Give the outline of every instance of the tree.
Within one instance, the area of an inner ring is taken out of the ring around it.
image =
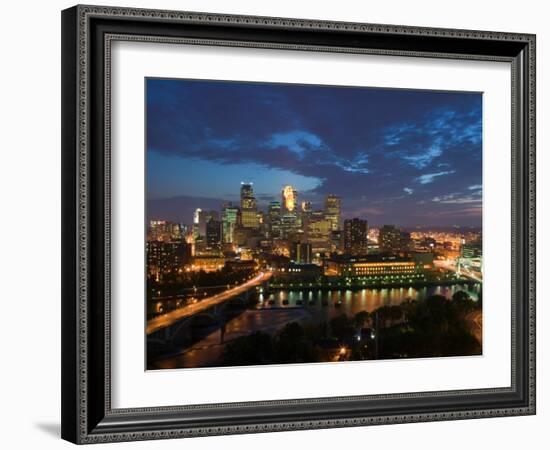
[[[354,317],[354,323],[357,328],[361,328],[365,326],[368,323],[370,316],[369,312],[365,311],[361,311],[357,313],[356,313]]]
[[[475,309],[477,305],[471,298],[467,292],[461,290],[454,293],[452,297],[452,305],[455,310],[463,317],[467,314]]]
[[[391,324],[394,325],[396,321],[397,322],[400,321],[403,317],[403,311],[400,305],[392,305],[391,307],[390,305],[389,315],[391,320]]]
[[[298,322],[292,322],[285,325],[276,337],[274,345],[274,362],[281,363],[315,362],[316,360],[311,340],[307,338],[303,327]]]
[[[455,302],[466,302],[471,300],[471,299],[469,295],[466,291],[460,290],[458,291],[456,291],[452,296],[452,300]]]
[[[240,337],[228,343],[225,347],[223,355],[223,361],[225,365],[244,365],[263,364],[271,362],[273,354],[273,345],[271,335],[260,332],[256,332],[246,336]]]
[[[332,336],[333,336],[340,340],[344,340],[348,339],[352,337],[354,333],[353,324],[348,318],[345,314],[343,314],[330,320],[330,327]]]
[[[374,314],[377,319],[379,328],[383,328],[387,327],[389,321],[391,321],[391,308],[389,305],[385,305],[375,310]]]

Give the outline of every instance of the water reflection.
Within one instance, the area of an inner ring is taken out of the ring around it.
[[[418,288],[409,287],[383,288],[368,288],[357,290],[334,291],[320,290],[299,291],[289,290],[277,291],[265,296],[261,296],[257,309],[287,308],[306,308],[313,313],[317,310],[336,309],[340,312],[350,316],[362,311],[372,311],[382,306],[389,305],[397,305],[406,300],[422,300],[433,295],[441,295],[450,299],[456,291],[466,291],[472,299],[477,300],[481,289],[481,284],[468,285],[464,284],[446,286],[433,286]]]
[[[256,308],[248,309],[227,322],[224,341],[228,342],[238,337],[257,331],[273,334],[289,322],[296,321],[303,323],[320,323],[342,314],[352,316],[361,311],[372,311],[384,305],[397,305],[408,299],[422,300],[432,295],[442,295],[450,299],[454,293],[461,290],[467,292],[476,301],[481,290],[481,284],[470,285],[433,286],[420,288],[390,288],[325,291],[318,290],[300,291],[277,291],[267,295],[261,294]],[[159,369],[193,367],[206,367],[219,365],[224,346],[218,325],[203,330],[204,336],[192,345],[181,349],[181,353],[156,360],[152,366]]]

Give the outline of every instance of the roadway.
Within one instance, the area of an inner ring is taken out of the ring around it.
[[[247,291],[251,288],[259,285],[266,281],[271,277],[272,273],[268,272],[261,272],[253,278],[242,284],[201,300],[152,319],[147,322],[146,332],[148,335],[159,330],[170,326],[180,320],[199,313],[224,302],[235,296]]]
[[[445,269],[451,271],[456,272],[456,261],[448,259],[446,260],[434,260],[434,264],[436,267]],[[461,276],[465,276],[477,282],[483,282],[479,275],[472,271],[463,267],[462,266],[459,273]]]

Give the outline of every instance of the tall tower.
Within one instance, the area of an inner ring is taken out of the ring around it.
[[[277,201],[273,201],[269,203],[268,212],[268,217],[269,225],[270,237],[277,238],[281,237],[281,203]]]
[[[243,228],[250,228],[257,229],[259,226],[257,211],[257,203],[254,194],[253,190],[252,183],[241,183],[240,199],[241,205],[241,224]]]
[[[221,218],[222,224],[222,239],[223,243],[234,243],[234,234],[235,228],[237,224],[239,214],[239,210],[230,203],[223,205]]]
[[[290,185],[286,185],[282,190],[282,201],[281,203],[285,212],[291,212],[291,213],[295,211],[297,207],[298,197],[298,192]]]
[[[193,216],[193,229],[192,231],[194,240],[197,240],[201,235],[204,236],[204,234],[205,230],[201,230],[201,223],[204,222],[203,211],[199,208],[198,208],[194,211]]]
[[[325,200],[325,216],[331,223],[331,229],[334,231],[341,229],[341,198],[333,194],[328,194]]]

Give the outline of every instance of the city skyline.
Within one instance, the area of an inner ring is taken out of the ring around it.
[[[342,198],[342,217],[366,219],[374,226],[392,223],[401,226],[460,226],[481,227],[481,94],[466,93],[250,83],[147,79],[147,86],[147,213],[147,220],[163,219],[190,224],[194,209],[219,210],[224,202],[239,203],[238,184],[249,181],[254,185],[258,209],[267,211],[270,201],[280,201],[281,186],[290,185],[298,192],[299,202],[310,202],[314,210],[322,208],[327,195],[332,194]],[[330,108],[321,110],[330,96]]]
[[[481,93],[420,91],[368,88],[212,81],[147,79],[147,148],[146,323],[148,369],[355,361],[482,354],[482,298],[483,260],[481,150]]]

